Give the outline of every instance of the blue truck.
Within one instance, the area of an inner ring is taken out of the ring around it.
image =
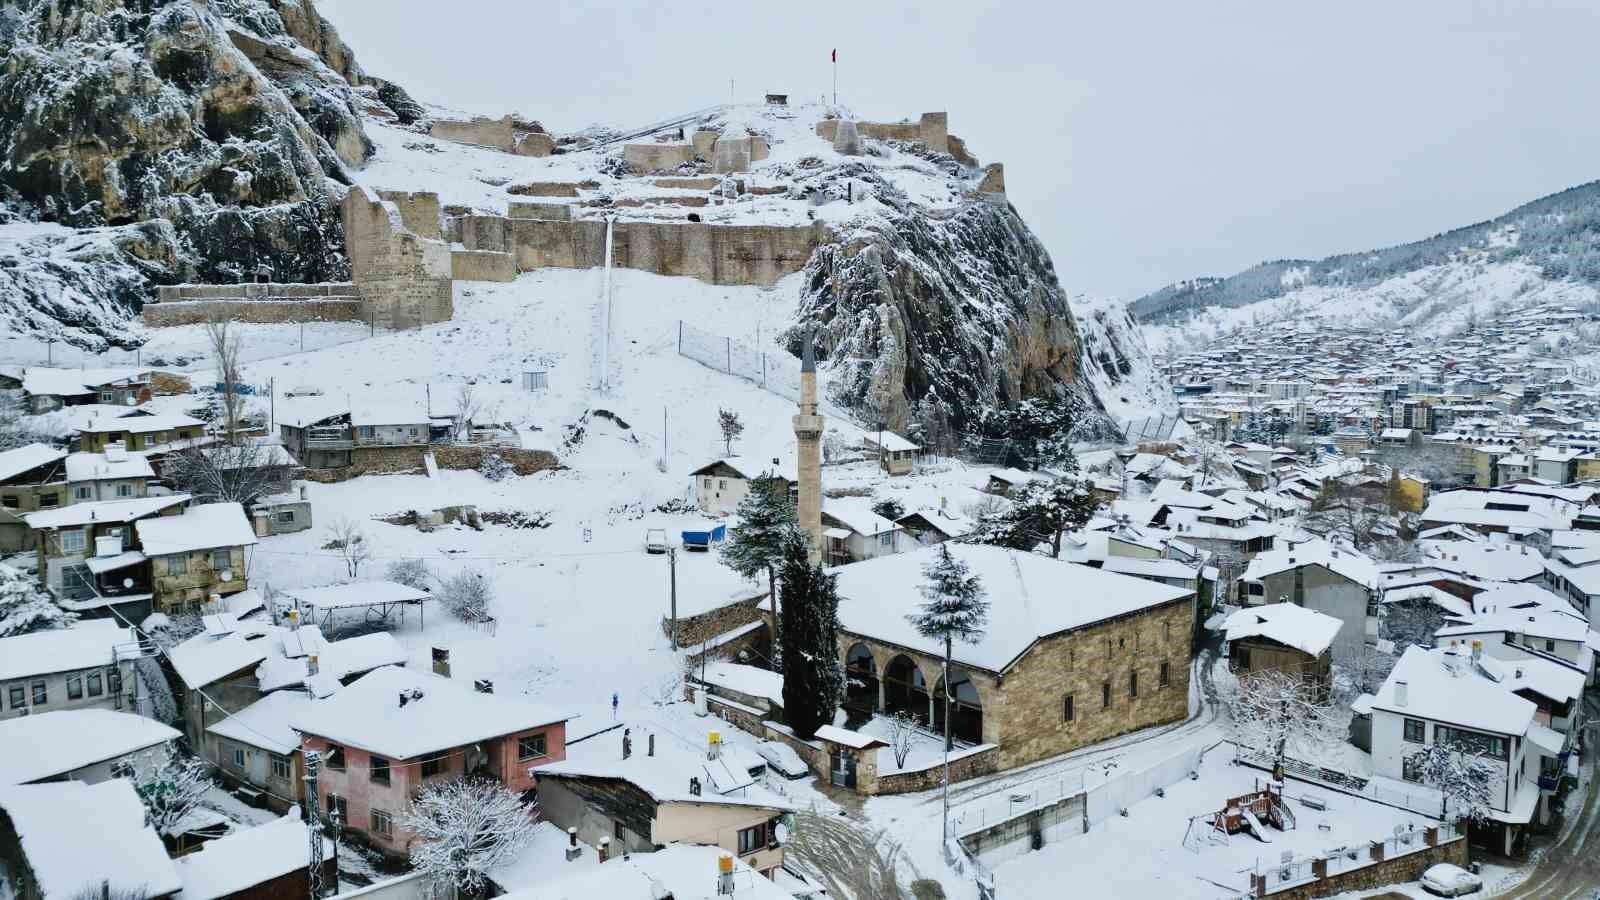
[[[721,543],[726,538],[726,524],[718,524],[707,529],[685,529],[681,532],[683,549],[690,551],[708,551],[713,544]]]

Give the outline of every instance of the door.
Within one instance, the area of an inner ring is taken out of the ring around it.
[[[841,748],[835,748],[831,755],[831,781],[834,786],[849,788],[853,789],[856,785],[856,760],[853,754],[847,753]]]

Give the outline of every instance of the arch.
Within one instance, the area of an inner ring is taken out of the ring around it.
[[[977,685],[968,672],[959,667],[952,667],[950,675],[950,694],[951,736],[953,740],[969,744],[978,744],[983,742],[983,705]],[[942,677],[935,691],[934,718],[935,730],[942,734],[944,729],[945,707],[945,684]]]
[[[847,649],[845,656],[845,665],[847,682],[846,707],[869,713],[876,712],[879,704],[880,682],[877,663],[871,650],[864,643],[856,642]]]
[[[885,668],[883,676],[884,712],[889,713],[904,711],[924,724],[929,721],[930,691],[920,667],[906,654],[896,654]]]

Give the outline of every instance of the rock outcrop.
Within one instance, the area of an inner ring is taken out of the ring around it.
[[[0,187],[13,218],[99,229],[93,247],[119,251],[94,263],[107,284],[78,292],[80,298],[115,297],[99,315],[76,315],[63,322],[72,340],[86,345],[127,340],[119,326],[155,284],[183,281],[238,281],[268,274],[277,281],[315,281],[347,277],[338,207],[349,179],[345,166],[361,164],[373,149],[362,128],[361,111],[380,101],[385,85],[352,85],[362,77],[348,49],[307,0],[14,0],[0,12]],[[8,252],[29,261],[11,275],[24,279],[60,258],[46,230]],[[59,284],[22,285],[23,296],[48,296]],[[396,102],[410,99],[387,85]],[[46,304],[35,315],[60,308]]]

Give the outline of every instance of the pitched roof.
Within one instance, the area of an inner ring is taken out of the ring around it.
[[[1314,656],[1318,656],[1329,648],[1343,625],[1339,619],[1290,603],[1277,603],[1261,606],[1243,608],[1231,614],[1224,623],[1227,641],[1232,641],[1255,636],[1264,637]]]
[[[286,816],[257,826],[236,831],[203,844],[198,851],[179,857],[175,862],[183,887],[175,900],[213,900],[231,896],[274,879],[309,866],[310,850],[306,824],[294,816]]]
[[[67,456],[66,452],[40,443],[34,443],[0,452],[0,482],[4,482],[33,469],[61,460]]]
[[[130,643],[133,639],[128,629],[120,627],[112,619],[95,619],[78,622],[71,627],[0,638],[0,681],[25,678],[36,675],[111,665],[117,645]]]
[[[416,670],[387,666],[371,671],[337,693],[300,712],[292,723],[297,730],[396,759],[407,759],[569,719],[565,712],[510,696],[482,693],[453,680]],[[420,692],[422,696],[399,704],[399,695]]]
[[[976,644],[954,643],[955,662],[996,672],[1004,670],[1038,639],[1192,596],[1193,591],[1024,552],[989,546],[944,544],[952,556],[966,563],[985,589],[990,606],[989,625],[983,638]],[[925,602],[917,589],[923,582],[922,569],[940,550],[932,547],[837,567],[840,628],[933,655],[943,655],[943,643],[921,636],[906,618]]]
[[[106,453],[76,452],[66,457],[66,475],[69,483],[112,479],[153,478],[155,474],[147,458],[140,454],[125,454],[117,459]]]
[[[0,784],[24,784],[60,776],[92,764],[120,758],[182,737],[178,731],[152,719],[126,712],[92,708],[49,711],[0,721],[0,746],[5,748],[6,763],[0,770]]]
[[[177,892],[182,884],[161,840],[153,828],[145,824],[146,811],[130,780],[118,778],[92,785],[71,781],[0,788],[0,807],[10,819],[44,900],[69,900],[91,894],[99,896],[103,885],[109,885],[112,896],[147,899]]]
[[[145,554],[154,557],[210,549],[252,545],[258,542],[256,536],[240,504],[236,502],[220,502],[191,506],[180,516],[162,517],[137,521],[134,526]]]
[[[1400,715],[1411,715],[1493,733],[1520,736],[1526,732],[1537,708],[1533,702],[1518,696],[1476,671],[1470,658],[1442,649],[1431,650],[1413,645],[1408,647],[1372,701],[1373,709]],[[1405,703],[1397,702],[1396,684],[1407,684]]]
[[[302,691],[278,690],[267,694],[255,702],[209,726],[207,732],[248,745],[263,748],[281,755],[287,755],[299,750],[299,738],[291,723],[293,719],[313,702],[309,695]]]
[[[23,518],[30,528],[37,529],[76,527],[93,523],[124,523],[136,521],[148,516],[153,516],[165,510],[188,502],[191,498],[190,494],[177,493],[168,495],[116,500],[76,503],[65,507],[26,514]]]
[[[1315,539],[1262,552],[1250,561],[1242,577],[1246,580],[1255,580],[1308,565],[1318,565],[1368,589],[1374,589],[1378,583],[1378,571],[1371,559],[1354,550],[1337,548],[1325,540]]]

